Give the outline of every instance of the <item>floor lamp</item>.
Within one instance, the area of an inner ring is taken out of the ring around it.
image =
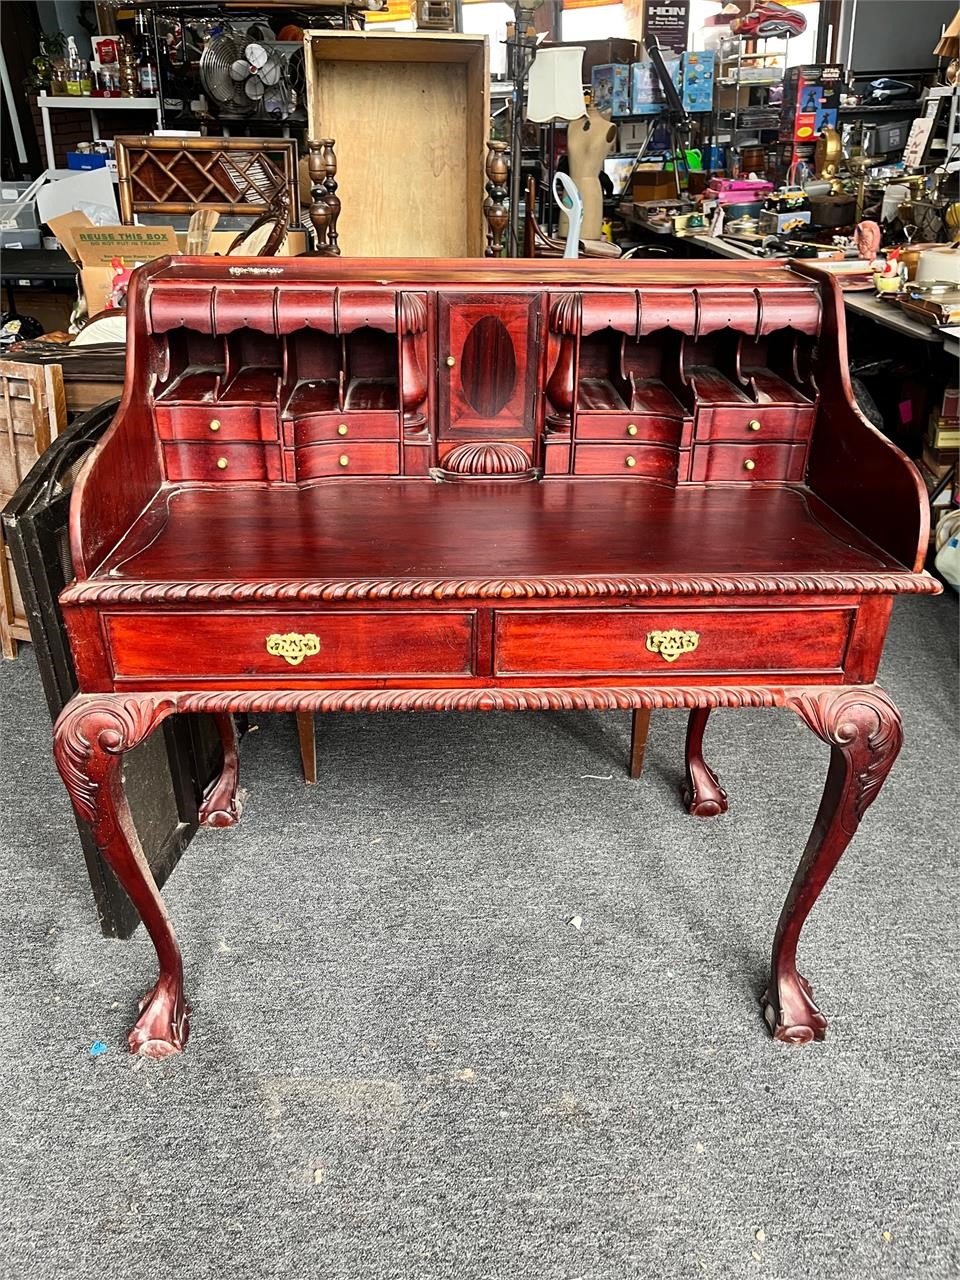
[[[582,65],[585,46],[548,46],[540,45],[529,73],[526,116],[528,120],[541,124],[563,121],[568,123],[586,116]],[[553,166],[554,157],[552,145],[547,167],[548,187],[552,192]]]

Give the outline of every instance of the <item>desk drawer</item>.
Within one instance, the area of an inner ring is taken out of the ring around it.
[[[343,442],[309,445],[295,450],[297,480],[305,480],[334,476],[365,475],[390,475],[399,473],[399,448],[398,444],[352,443],[348,441]]]
[[[723,443],[710,445],[695,445],[690,479],[695,482],[712,481],[738,481],[746,483],[756,483],[765,481],[798,482],[803,479],[806,448],[804,444],[774,444],[740,445]]]
[[[400,414],[393,412],[345,412],[325,413],[308,414],[284,421],[283,428],[285,444],[299,446],[322,442],[334,442],[340,440],[383,441],[399,442],[400,430]]]
[[[167,478],[172,481],[214,481],[219,482],[277,480],[282,478],[281,453],[278,445],[232,443],[222,444],[218,442],[209,444],[194,443],[164,444],[163,449]]]
[[[545,611],[531,610],[497,611],[495,623],[495,674],[500,675],[629,675],[686,676],[692,673],[795,671],[823,674],[841,669],[854,612],[842,609],[810,610],[682,610],[593,609]]]
[[[581,475],[619,475],[676,482],[679,456],[677,449],[654,445],[643,445],[632,447],[628,445],[577,444],[574,453],[574,473]]]
[[[746,406],[700,409],[696,415],[696,441],[709,440],[735,442],[762,440],[789,441],[808,438],[815,414],[814,407],[776,406]]]
[[[680,445],[683,432],[683,420],[643,414],[610,414],[578,413],[575,432],[577,440],[618,441],[670,445],[675,447]]]
[[[472,671],[473,613],[449,613],[268,613],[109,614],[103,620],[117,678],[195,679],[205,677],[266,678],[280,687],[297,680],[336,676],[468,675]]]
[[[276,408],[256,405],[223,407],[212,405],[175,406],[156,406],[154,410],[158,434],[162,440],[227,441],[275,441],[279,438]]]

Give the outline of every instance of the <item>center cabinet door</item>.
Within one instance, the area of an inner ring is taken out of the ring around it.
[[[495,439],[531,437],[534,431],[535,333],[537,294],[439,294],[439,434],[441,439],[489,437]]]

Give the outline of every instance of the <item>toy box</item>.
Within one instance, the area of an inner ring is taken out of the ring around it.
[[[643,58],[633,64],[631,89],[632,115],[646,115],[659,114],[666,105],[664,96],[652,62]],[[680,89],[681,61],[679,57],[665,57],[664,63],[675,85]]]
[[[591,103],[598,111],[610,113],[613,117],[630,115],[630,67],[626,64],[605,64],[593,67],[591,75]]]
[[[806,143],[820,137],[825,126],[837,127],[843,67],[839,64],[797,66],[788,68],[784,76],[779,140]]]
[[[715,69],[715,53],[711,51],[686,51],[682,56],[682,98],[685,109],[691,113],[712,111]]]

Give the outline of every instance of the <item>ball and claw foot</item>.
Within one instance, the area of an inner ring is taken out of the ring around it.
[[[128,1038],[130,1050],[133,1054],[155,1060],[162,1060],[184,1050],[189,1035],[188,1008],[184,1001],[182,990],[161,979],[140,1003],[140,1015]]]
[[[792,977],[784,976],[778,984],[771,983],[761,998],[763,1014],[774,1039],[792,1045],[801,1045],[824,1040],[828,1024],[826,1019],[814,1003],[811,984],[801,975],[795,972]]]
[[[240,821],[243,811],[243,801],[241,795],[235,792],[224,794],[224,789],[216,779],[205,794],[199,809],[199,818],[201,825],[217,828],[223,828],[235,825]]]
[[[718,777],[703,761],[695,771],[691,769],[690,775],[682,788],[682,797],[684,805],[691,815],[701,818],[716,817],[728,811],[728,796],[720,785]]]

